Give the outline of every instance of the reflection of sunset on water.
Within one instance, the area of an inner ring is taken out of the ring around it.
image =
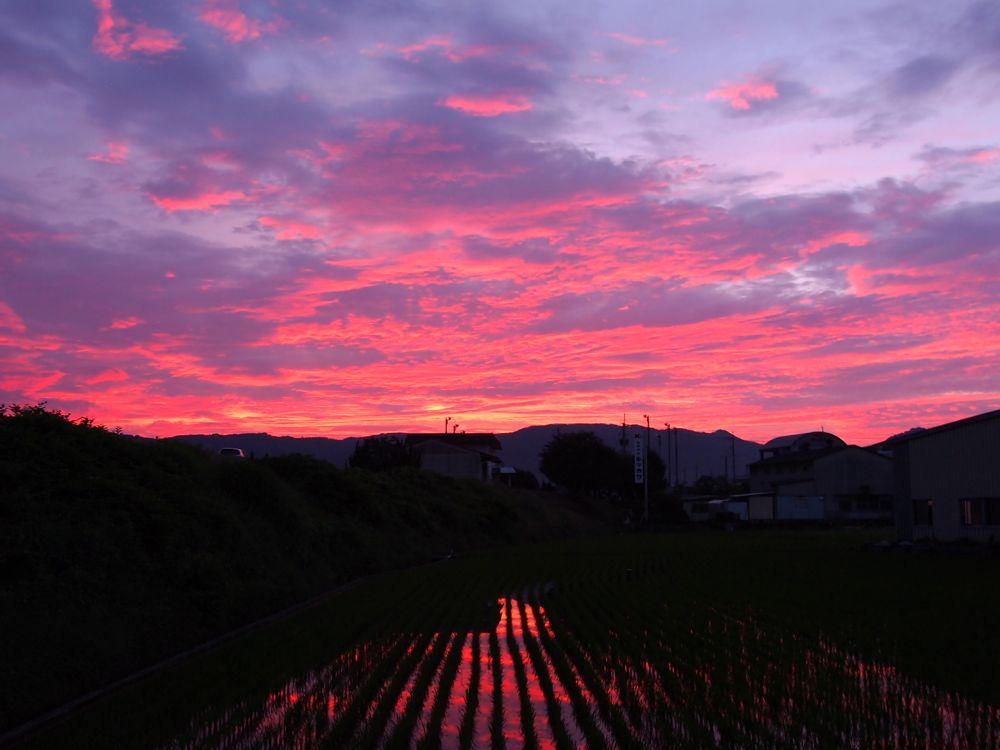
[[[531,592],[499,599],[499,620],[485,632],[415,634],[363,644],[270,694],[260,706],[241,704],[213,718],[196,718],[187,737],[169,744],[169,748],[312,748],[336,741],[373,747],[491,748],[501,739],[507,747],[536,746],[545,750],[596,747],[822,747],[833,740],[839,747],[954,747],[960,750],[995,746],[1000,739],[1000,710],[907,677],[889,664],[857,657],[825,638],[813,641],[763,625],[751,617],[737,617],[707,609],[698,621],[623,622],[621,628],[597,632],[598,623],[617,617],[565,605],[555,599],[546,607]]]

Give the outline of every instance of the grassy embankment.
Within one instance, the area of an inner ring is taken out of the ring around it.
[[[437,556],[524,540],[553,538],[603,526],[586,508],[550,494],[519,492],[407,470],[382,474],[342,469],[302,455],[254,461],[217,458],[175,441],[140,442],[37,408],[0,411],[0,613],[0,732],[48,709],[170,655],[367,573],[427,562]]]

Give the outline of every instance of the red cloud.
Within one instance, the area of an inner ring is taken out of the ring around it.
[[[280,29],[281,22],[277,20],[268,22],[250,18],[240,9],[238,0],[207,0],[199,16],[203,22],[221,31],[229,42],[236,43],[259,38],[263,33],[272,33]]]
[[[99,53],[116,60],[125,60],[135,53],[150,55],[158,55],[179,49],[183,46],[179,39],[167,30],[153,28],[141,23],[134,23],[115,12],[112,0],[92,0],[98,12],[98,28],[93,40],[93,46]]]
[[[779,95],[775,84],[761,79],[752,75],[747,81],[734,83],[726,83],[722,86],[707,93],[705,99],[721,99],[727,101],[733,109],[746,111],[752,109],[755,103],[776,99]]]
[[[455,94],[439,100],[438,104],[476,117],[494,117],[505,114],[530,110],[534,107],[532,103],[528,98],[521,95],[503,94]]]
[[[205,193],[197,195],[182,197],[160,197],[152,194],[148,195],[159,207],[170,213],[181,211],[209,211],[247,198],[246,194],[241,191],[225,191],[214,193]]]

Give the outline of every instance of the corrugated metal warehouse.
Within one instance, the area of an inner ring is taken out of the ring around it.
[[[1000,409],[926,430],[916,431],[892,438],[884,445],[892,450],[896,484],[895,517],[898,537],[902,540],[934,539],[940,541],[967,539],[989,542],[1000,542]]]

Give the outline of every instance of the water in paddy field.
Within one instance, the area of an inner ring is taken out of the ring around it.
[[[258,704],[243,703],[195,718],[185,734],[164,746],[170,748],[427,748],[760,748],[906,748],[970,750],[1000,747],[1000,710],[907,677],[888,664],[863,660],[828,640],[804,638],[761,625],[757,620],[706,610],[703,618],[674,618],[665,607],[662,617],[623,617],[621,612],[527,594],[498,599],[499,620],[484,632],[433,632],[400,634],[357,645],[334,660],[284,685]]]

